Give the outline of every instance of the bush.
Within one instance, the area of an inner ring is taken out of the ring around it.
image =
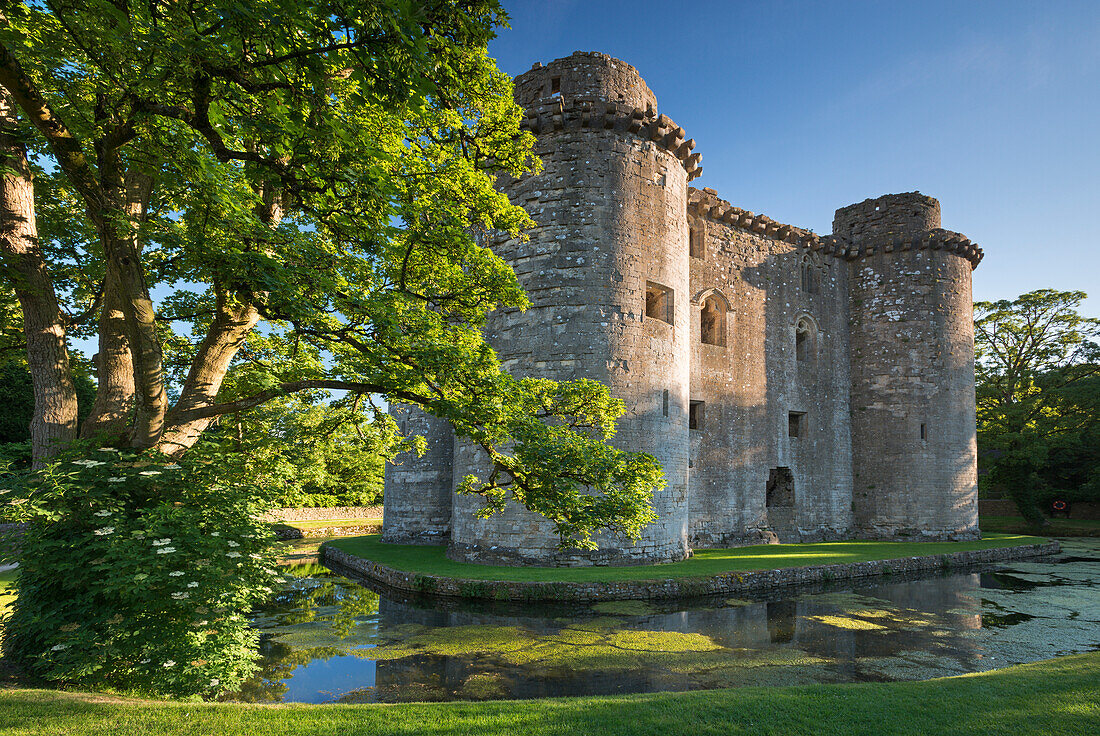
[[[255,604],[271,596],[278,578],[272,532],[254,517],[270,507],[268,494],[251,479],[248,465],[209,446],[200,454],[191,454],[177,464],[151,455],[103,448],[87,452],[84,459],[65,458],[28,478],[22,486],[5,492],[18,509],[18,518],[31,524],[23,540],[18,579],[18,597],[5,626],[4,651],[31,674],[45,679],[99,689],[108,688],[176,696],[211,696],[236,687],[256,669],[258,636],[244,616]]]

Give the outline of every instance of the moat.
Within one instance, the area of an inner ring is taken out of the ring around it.
[[[937,574],[779,592],[769,595],[650,602],[620,601],[591,604],[540,605],[430,599],[374,590],[320,566],[293,567],[286,588],[254,620],[262,635],[263,670],[234,699],[264,702],[387,702],[502,699],[687,690],[743,686],[925,679],[980,671],[1100,648],[1100,539],[1065,539],[1059,555]]]

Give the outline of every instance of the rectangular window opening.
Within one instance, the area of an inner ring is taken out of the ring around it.
[[[560,94],[560,77],[552,77],[551,82],[551,94]]]
[[[920,438],[922,441],[926,441],[928,437],[927,436],[927,427],[925,423],[920,423]]]
[[[806,428],[805,412],[789,412],[789,437],[794,438],[799,438],[805,436]]]
[[[669,414],[669,392],[666,388],[663,392],[662,406],[663,416],[668,418]]]
[[[794,503],[794,477],[790,467],[778,467],[770,469],[766,489],[766,508],[785,507],[792,507]]]
[[[673,293],[671,289],[652,282],[647,282],[645,298],[645,317],[660,320],[669,324],[673,324]]]
[[[705,402],[701,401],[691,401],[689,405],[689,429],[694,430],[703,430],[705,419]]]

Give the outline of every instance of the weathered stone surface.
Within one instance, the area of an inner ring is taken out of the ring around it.
[[[517,375],[600,380],[627,403],[615,444],[658,457],[669,484],[653,498],[659,517],[637,544],[611,537],[599,538],[600,552],[559,552],[551,524],[515,504],[490,519],[477,519],[478,497],[453,497],[452,488],[466,474],[486,476],[479,451],[463,442],[449,444],[446,428],[420,419],[434,453],[387,471],[385,541],[449,541],[451,558],[497,564],[626,564],[683,559],[692,547],[851,538],[967,539],[977,537],[971,274],[983,251],[963,236],[940,228],[939,202],[918,193],[888,195],[837,210],[833,235],[824,236],[730,205],[711,190],[686,186],[701,170],[693,139],[657,109],[657,99],[633,67],[603,54],[579,53],[532,69],[516,79],[516,99],[528,111],[524,126],[535,132],[544,171],[499,186],[537,222],[526,241],[498,238],[492,248],[513,266],[533,305],[525,312],[506,310],[491,315],[485,333],[507,369]],[[647,288],[665,291],[670,308],[647,318]]]

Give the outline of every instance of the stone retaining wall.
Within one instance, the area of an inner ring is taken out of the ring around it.
[[[324,537],[336,537],[359,536],[371,534],[379,534],[381,530],[381,524],[376,522],[371,524],[349,524],[345,526],[307,528],[284,526],[276,529],[276,538],[282,540]]]
[[[399,571],[369,560],[357,557],[326,544],[321,548],[324,562],[338,564],[381,584],[401,590],[447,596],[508,600],[538,601],[542,600],[575,601],[676,598],[720,594],[731,594],[796,585],[807,585],[840,580],[960,567],[1057,553],[1061,547],[1058,542],[1051,540],[1040,544],[966,551],[944,554],[843,564],[822,565],[747,572],[731,572],[709,577],[586,583],[493,581],[452,578]]]
[[[383,514],[383,506],[362,506],[360,507],[334,507],[284,508],[275,510],[266,514],[261,518],[265,521],[274,522],[282,521],[287,522],[324,520],[331,519],[359,519],[364,518],[381,519]]]

